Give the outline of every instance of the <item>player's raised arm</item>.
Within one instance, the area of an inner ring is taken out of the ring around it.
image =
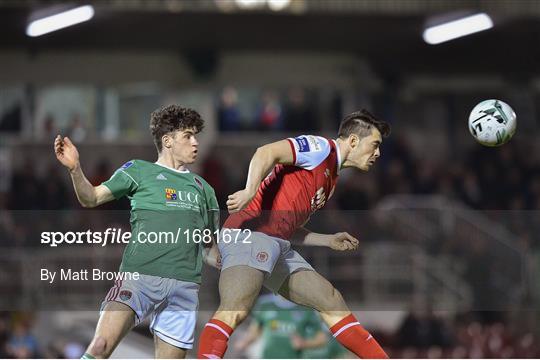
[[[60,163],[66,167],[69,171],[77,197],[81,205],[89,208],[94,207],[114,199],[112,192],[105,185],[93,186],[85,176],[80,165],[78,150],[68,137],[63,138],[59,135],[55,138],[54,147],[55,154]]]
[[[250,163],[246,185],[245,189],[239,191],[233,194],[228,197],[227,205],[229,212],[233,213],[242,210],[252,199],[256,194],[258,188],[261,182],[270,172],[276,164],[280,164],[289,165],[294,163],[294,155],[290,144],[288,140],[283,140],[265,145],[258,148],[252,158]]]

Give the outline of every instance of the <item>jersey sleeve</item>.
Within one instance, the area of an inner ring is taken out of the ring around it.
[[[112,175],[110,179],[101,184],[109,188],[115,198],[118,199],[122,197],[128,195],[132,195],[136,191],[139,186],[140,179],[139,172],[137,163],[133,160],[127,162],[121,167]]]
[[[308,170],[312,170],[316,167],[329,155],[331,148],[329,141],[323,137],[310,135],[302,135],[297,137],[287,139],[289,142],[293,151],[294,165]]]

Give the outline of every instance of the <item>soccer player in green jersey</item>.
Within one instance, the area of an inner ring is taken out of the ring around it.
[[[150,129],[159,156],[155,163],[139,160],[128,161],[101,185],[93,186],[86,178],[81,168],[78,151],[69,138],[57,136],[54,147],[57,158],[69,171],[77,197],[83,207],[91,208],[125,196],[131,200],[131,239],[124,252],[120,269],[123,274],[140,274],[137,281],[133,275],[117,281],[106,296],[94,337],[83,358],[104,358],[109,356],[128,331],[148,316],[152,315],[151,330],[155,336],[155,358],[184,358],[187,352],[193,345],[203,255],[208,252],[202,245],[213,236],[219,225],[219,208],[213,189],[200,177],[190,172],[185,166],[195,162],[198,151],[198,142],[195,136],[204,128],[204,121],[195,110],[172,105],[154,111],[151,116]],[[165,233],[157,242],[155,237]],[[149,241],[152,233],[154,241]]]
[[[246,335],[237,345],[237,350],[242,351],[260,337],[262,337],[262,359],[287,359],[303,358],[303,352],[310,349],[314,350],[325,346],[329,338],[321,326],[321,321],[316,312],[311,309],[293,303],[280,296],[269,294],[260,297],[254,307],[252,314],[253,320]]]

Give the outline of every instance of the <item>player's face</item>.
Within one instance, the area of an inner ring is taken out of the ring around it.
[[[177,161],[186,164],[191,164],[195,162],[198,152],[198,146],[199,144],[196,138],[196,133],[195,129],[186,129],[182,130],[178,130],[174,132],[170,135],[170,139],[168,139],[171,153],[173,158]]]
[[[373,128],[370,135],[360,139],[349,138],[350,147],[352,148],[347,159],[351,166],[355,167],[363,171],[368,171],[380,155],[380,150],[379,148],[382,141],[382,137],[378,129]]]

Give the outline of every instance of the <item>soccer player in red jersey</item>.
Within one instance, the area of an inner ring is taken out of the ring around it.
[[[303,227],[312,213],[321,208],[332,195],[341,169],[350,167],[368,171],[380,155],[380,144],[390,131],[390,126],[364,110],[347,115],[341,123],[336,140],[309,135],[290,138],[262,146],[255,152],[250,164],[246,188],[229,196],[227,203],[230,214],[222,229],[222,241],[218,242],[221,258],[222,269],[219,283],[220,305],[213,317],[205,326],[199,340],[198,358],[222,358],[226,352],[228,340],[233,331],[247,316],[263,285],[294,302],[317,310],[337,341],[361,358],[387,358],[386,354],[377,342],[360,324],[349,309],[340,293],[295,251],[291,249],[289,239],[300,238],[305,245],[329,247],[339,251],[352,250],[358,248],[358,240],[346,232],[328,235],[311,232]],[[225,241],[224,234],[232,229],[242,229],[241,236]]]

